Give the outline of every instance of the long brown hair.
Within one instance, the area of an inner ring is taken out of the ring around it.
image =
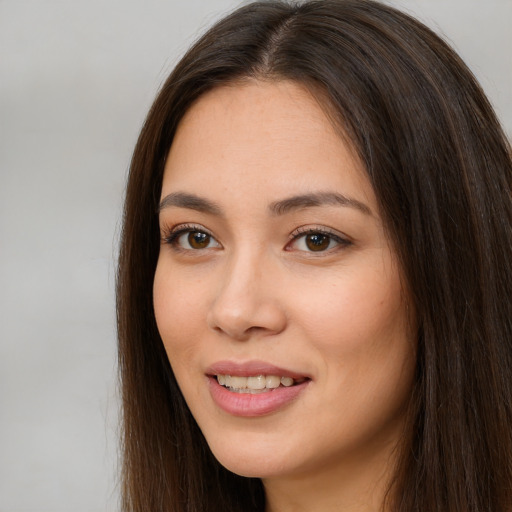
[[[470,71],[442,40],[414,19],[394,9],[370,0],[316,0],[298,4],[275,1],[247,4],[215,25],[188,51],[163,86],[151,108],[135,148],[127,188],[118,277],[118,326],[123,415],[123,510],[127,512],[264,511],[265,499],[261,481],[231,474],[214,459],[177,386],[156,327],[152,302],[152,286],[160,244],[157,213],[164,165],[178,123],[195,99],[214,87],[243,79],[294,80],[307,86],[351,140],[366,167],[411,293],[418,322],[418,356],[415,386],[409,410],[409,421],[389,502],[391,510],[398,512],[504,512],[512,508],[512,251],[511,150],[490,105]]]

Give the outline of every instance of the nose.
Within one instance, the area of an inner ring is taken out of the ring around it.
[[[279,285],[279,272],[271,262],[267,261],[261,256],[241,254],[228,263],[220,276],[218,292],[214,297],[207,315],[207,321],[210,328],[235,340],[243,341],[255,336],[264,336],[278,334],[285,329],[287,320],[286,313],[283,302],[279,297],[278,289]]]

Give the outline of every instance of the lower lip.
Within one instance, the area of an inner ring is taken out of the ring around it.
[[[250,393],[239,393],[231,391],[225,387],[220,385],[215,377],[209,376],[209,387],[211,395],[216,405],[226,412],[234,416],[249,417],[254,417],[267,415],[277,411],[294,401],[301,392],[305,390],[310,381],[309,380],[288,387],[280,386],[269,391],[254,394]]]

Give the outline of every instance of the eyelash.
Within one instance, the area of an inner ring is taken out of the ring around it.
[[[295,230],[290,236],[287,244],[285,250],[291,250],[289,248],[292,243],[296,243],[309,235],[320,235],[329,238],[329,245],[333,240],[337,245],[334,247],[329,247],[325,250],[313,251],[302,250],[301,252],[309,253],[313,255],[317,252],[321,254],[329,253],[337,249],[343,248],[352,245],[351,241],[330,230],[325,228],[306,227],[302,227]],[[178,241],[182,235],[195,232],[204,234],[210,237],[221,247],[221,245],[209,231],[200,225],[187,224],[171,229],[162,239],[163,242],[173,247],[174,250],[179,251],[192,252],[199,251],[202,249],[184,248],[179,246]]]
[[[162,238],[163,242],[173,247],[174,250],[179,251],[197,251],[200,249],[187,249],[179,246],[178,241],[181,236],[188,233],[202,233],[208,236],[212,239],[216,241],[215,237],[207,230],[203,227],[199,225],[185,224],[186,225],[181,225],[169,230],[167,234]]]
[[[317,252],[320,254],[318,255],[329,253],[338,249],[344,248],[353,245],[351,241],[343,237],[338,233],[323,227],[302,227],[295,230],[291,235],[287,247],[293,243],[297,243],[300,239],[305,238],[309,235],[319,235],[327,237],[330,241],[334,241],[337,245],[335,247],[331,247],[321,251],[304,251],[313,255]]]

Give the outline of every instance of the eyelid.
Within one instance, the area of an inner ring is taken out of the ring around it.
[[[207,234],[210,237],[217,243],[220,248],[222,246],[215,236],[208,229],[201,225],[185,223],[186,224],[179,224],[171,228],[162,228],[163,233],[161,237],[162,242],[171,246],[175,250],[187,251],[193,252],[200,251],[200,249],[187,249],[180,247],[175,242],[184,234],[192,232],[199,232]]]
[[[324,226],[302,226],[296,229],[290,234],[288,242],[286,246],[286,250],[291,250],[289,248],[292,244],[308,234],[320,234],[329,237],[337,243],[336,247],[315,253],[314,251],[302,251],[313,255],[320,256],[320,255],[330,253],[335,250],[340,248],[347,247],[353,244],[349,237],[338,231]]]

